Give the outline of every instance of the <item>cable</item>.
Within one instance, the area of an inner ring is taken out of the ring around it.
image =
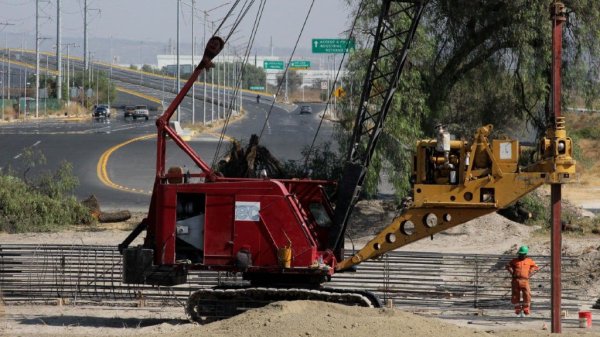
[[[223,19],[222,18],[221,22],[213,34],[213,36],[217,36],[220,30],[221,29],[228,18],[233,12],[235,8],[236,8],[240,1],[241,0],[236,0],[235,2],[230,9]]]
[[[318,134],[321,128],[326,114],[330,104],[331,98],[335,89],[341,69],[344,61],[347,54],[347,47],[343,54],[331,89],[329,93],[326,105],[322,115],[317,129],[308,151],[307,151],[304,164],[304,171],[307,172],[308,162],[312,152],[315,145]],[[352,39],[354,32],[358,19],[361,15],[366,6],[365,0],[361,0],[357,13],[354,19],[352,24],[351,29],[348,35],[348,40]]]
[[[228,125],[231,117],[232,105],[242,84],[242,79],[245,72],[245,68],[248,62],[250,55],[254,42],[266,5],[266,0],[261,0],[253,26],[246,48],[242,65],[240,72],[236,81],[236,86],[230,102],[229,109],[229,115],[228,113],[221,132],[217,148],[213,157],[213,161],[212,166],[215,167],[217,159],[220,158],[219,152],[220,153],[223,142]]]
[[[314,5],[315,0],[312,0],[299,34],[291,54],[288,60],[284,73],[284,77],[287,75],[291,61],[294,55],[307,22],[311,12]],[[261,138],[267,125],[268,120],[272,112],[275,102],[275,98],[271,104],[264,123],[260,133],[258,137],[259,142]],[[278,96],[281,89],[283,83],[283,79],[278,85],[277,90],[275,95]]]

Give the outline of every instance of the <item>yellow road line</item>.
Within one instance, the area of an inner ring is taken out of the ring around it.
[[[13,60],[10,60],[11,65],[12,64],[21,66],[30,69],[34,69],[35,71],[35,66],[27,63]],[[40,67],[40,71],[47,72],[48,72],[53,75],[57,75],[58,73],[57,71],[45,68],[41,66]],[[9,59],[2,57],[1,59],[0,57],[0,61],[9,63]]]
[[[136,96],[162,105],[162,101],[156,97],[133,90],[118,86],[115,88],[119,91]]]
[[[121,143],[114,146],[105,151],[101,156],[97,164],[97,175],[100,181],[105,185],[112,188],[119,190],[135,193],[148,194],[152,193],[143,190],[139,190],[127,187],[114,183],[110,178],[107,171],[107,164],[110,157],[114,152],[124,146],[134,142],[149,139],[156,137],[156,135],[147,135],[145,136],[137,137]]]

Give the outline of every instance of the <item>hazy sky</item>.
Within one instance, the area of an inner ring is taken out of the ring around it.
[[[88,0],[89,14],[89,24],[88,33],[90,38],[116,38],[166,43],[171,38],[175,41],[176,31],[176,0]],[[267,4],[255,42],[256,46],[268,46],[271,35],[275,46],[284,47],[292,47],[296,39],[311,2],[310,0],[267,0]],[[339,37],[349,24],[349,11],[344,0],[316,0],[299,46],[309,48],[311,38],[319,37],[324,38]],[[0,23],[13,23],[15,26],[0,26],[0,31],[20,34],[25,36],[35,34],[35,0],[0,0]],[[63,37],[83,37],[83,0],[61,0]],[[195,25],[198,44],[201,44],[204,27],[203,12],[224,4],[231,3],[209,13],[208,19],[217,21],[216,26],[223,17],[233,1],[221,0],[196,0],[197,14]],[[56,35],[56,0],[40,0],[40,26],[41,36],[54,40]],[[191,42],[191,15],[190,0],[182,0],[180,28],[180,40]],[[234,43],[239,44],[248,39],[250,25],[256,16],[259,0],[255,4],[242,24],[238,39],[234,38]],[[42,49],[48,49],[53,42],[44,40]],[[33,45],[33,41],[25,42],[30,49]],[[0,34],[0,41],[5,39]]]

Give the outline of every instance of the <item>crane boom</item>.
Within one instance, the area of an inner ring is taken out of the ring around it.
[[[386,118],[390,109],[392,100],[395,93],[413,40],[427,0],[400,1],[390,0],[383,0],[379,14],[377,27],[373,33],[374,41],[363,86],[346,162],[344,166],[342,178],[339,183],[338,196],[334,213],[333,226],[330,238],[330,245],[340,258],[349,217],[360,193],[374,152]],[[363,142],[367,142],[366,148],[362,148]]]

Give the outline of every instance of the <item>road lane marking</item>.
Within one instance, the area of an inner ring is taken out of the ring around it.
[[[122,147],[132,143],[138,141],[149,139],[156,137],[156,135],[147,135],[134,138],[116,145],[110,148],[103,153],[100,158],[97,164],[97,175],[99,179],[103,184],[107,186],[115,189],[129,192],[149,195],[152,192],[130,188],[114,183],[110,178],[107,172],[107,164],[110,157],[114,152]]]
[[[35,147],[41,143],[41,141],[39,140],[37,141],[33,144],[30,146],[28,147],[31,148]],[[22,152],[13,157],[13,159],[17,159],[21,157],[23,154]]]

